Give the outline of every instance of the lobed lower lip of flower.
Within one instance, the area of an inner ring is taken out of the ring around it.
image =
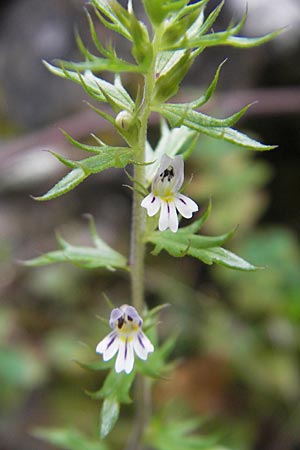
[[[110,333],[97,345],[96,352],[103,355],[103,360],[107,361],[114,357],[117,354],[115,365],[115,371],[118,373],[124,371],[129,374],[132,370],[134,365],[134,352],[141,360],[147,360],[148,354],[154,351],[154,347],[142,330],[142,324],[143,322],[134,307],[127,305],[123,305],[119,308],[116,308],[112,310],[109,323],[113,331]]]
[[[194,212],[198,211],[198,206],[193,200],[179,192],[182,186],[184,179],[184,163],[181,155],[171,158],[164,154],[161,159],[160,166],[152,182],[151,193],[142,200],[141,206],[147,209],[147,213],[151,217],[155,215],[160,211],[158,226],[160,231],[165,231],[168,227],[173,232],[177,232],[178,228],[178,211],[184,218],[191,218]]]

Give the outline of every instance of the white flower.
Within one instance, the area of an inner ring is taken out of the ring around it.
[[[152,182],[151,193],[143,199],[141,206],[147,209],[147,212],[150,217],[156,215],[160,209],[159,225],[158,223],[159,231],[163,231],[169,228],[173,232],[178,231],[178,221],[177,210],[184,218],[191,218],[193,213],[198,211],[198,205],[188,197],[179,192],[182,186],[184,179],[184,162],[181,155],[171,158],[164,154],[161,159],[160,166]]]
[[[134,364],[134,351],[140,359],[145,360],[147,359],[149,353],[154,351],[153,345],[141,329],[143,321],[134,307],[125,304],[118,308],[113,309],[111,313],[109,324],[113,331],[106,336],[97,346],[96,351],[98,353],[103,354],[103,360],[107,361],[114,357],[116,353],[118,353],[115,364],[115,371],[118,373],[124,371],[128,374],[132,371]]]

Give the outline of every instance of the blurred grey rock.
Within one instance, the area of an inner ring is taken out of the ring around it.
[[[78,59],[79,57],[74,35],[75,24],[80,30],[81,34],[86,34],[87,26],[83,9],[84,0],[21,0],[15,1],[11,0],[2,13],[0,20],[0,79],[1,89],[4,95],[4,102],[2,101],[2,113],[11,121],[21,127],[35,128],[63,116],[78,107],[81,89],[72,83],[61,79],[48,72],[42,63],[42,59],[50,61],[55,58],[68,59]]]

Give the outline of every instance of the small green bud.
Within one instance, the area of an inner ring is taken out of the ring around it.
[[[115,119],[115,122],[118,127],[125,131],[129,129],[133,124],[134,123],[134,119],[133,114],[128,111],[124,110],[120,112],[119,112]]]

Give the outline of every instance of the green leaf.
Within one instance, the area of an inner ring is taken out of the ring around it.
[[[236,36],[228,37],[224,42],[219,44],[220,45],[226,46],[230,46],[242,48],[249,48],[261,45],[272,40],[282,33],[286,29],[284,28],[275,31],[263,36],[255,38],[239,37]]]
[[[188,419],[178,420],[172,419],[166,420],[166,418],[158,416],[152,420],[147,438],[147,443],[151,444],[151,446],[158,450],[221,450],[221,449],[217,444],[217,439],[215,435],[206,436],[202,434],[195,434],[201,424],[201,420],[197,419]]]
[[[103,22],[107,27],[120,34],[121,34],[129,40],[132,40],[131,35],[129,31],[130,28],[129,15],[128,11],[120,5],[117,1],[113,0],[92,0],[92,4],[97,8],[99,12],[108,18],[110,22],[103,20]],[[99,19],[102,16],[98,15]]]
[[[188,104],[186,104],[186,109],[184,109],[183,105],[171,105],[167,104],[161,106],[159,109],[162,115],[166,117],[170,123],[174,126],[184,125],[191,129],[217,139],[221,139],[251,150],[264,151],[276,148],[274,145],[265,145],[232,128],[229,127],[225,124],[232,123],[240,118],[248,107],[243,108],[242,110],[226,119],[215,119],[198,112],[188,109]],[[224,124],[220,126],[212,124]]]
[[[30,266],[41,266],[61,262],[68,262],[77,266],[91,269],[98,268],[106,268],[110,270],[117,268],[127,269],[127,262],[125,257],[107,245],[99,236],[94,234],[97,231],[93,230],[92,233],[93,240],[96,246],[97,247],[77,246],[73,246],[59,236],[58,235],[57,239],[61,248],[60,250],[52,251],[44,254],[38,257],[24,262],[25,265]]]
[[[83,72],[89,70],[93,72],[97,72],[108,71],[115,73],[124,72],[141,73],[143,71],[142,67],[127,62],[116,57],[112,59],[97,57],[90,54],[90,59],[82,62],[77,62],[57,60],[55,62],[57,65],[62,66],[66,69],[77,72]]]
[[[143,0],[143,1],[147,14],[151,20],[154,25],[158,25],[163,22],[166,17],[169,17],[173,13],[184,10],[186,13],[186,8],[184,8],[188,2],[188,0],[171,0],[167,1],[161,0]]]
[[[224,0],[209,14],[209,15],[201,25],[195,31],[190,29],[187,35],[190,40],[194,38],[195,40],[199,36],[203,35],[206,31],[210,30],[215,22],[221,11],[224,4]]]
[[[50,200],[62,195],[70,191],[86,179],[89,174],[85,173],[83,169],[77,168],[70,172],[64,177],[51,189],[45,194],[41,196],[34,197],[34,199],[39,201]]]
[[[127,404],[132,402],[129,392],[135,377],[135,373],[134,369],[131,373],[127,374],[123,372],[119,373],[116,373],[115,370],[111,370],[103,385],[101,389],[102,398],[112,397],[116,398],[118,402]]]
[[[221,68],[226,61],[225,59],[219,66],[211,83],[206,90],[202,96],[195,100],[190,102],[189,105],[192,109],[196,109],[207,103],[212,96],[215,90],[218,81]]]
[[[248,271],[257,270],[258,268],[239,257],[233,253],[221,247],[226,241],[232,237],[233,232],[226,233],[222,235],[213,237],[194,234],[202,225],[208,216],[211,207],[209,207],[203,219],[189,226],[179,229],[176,234],[168,230],[163,232],[157,231],[152,232],[147,238],[147,241],[153,243],[155,247],[152,253],[157,256],[163,249],[171,255],[175,257],[181,257],[188,255],[198,259],[209,265],[216,263],[231,268],[244,271]]]
[[[167,340],[159,347],[155,347],[155,351],[149,355],[147,360],[143,361],[137,358],[136,361],[137,370],[144,375],[155,379],[162,378],[166,378],[166,374],[172,369],[173,365],[172,363],[167,364],[167,360],[172,351],[175,347],[177,341],[176,337],[172,336]]]
[[[194,60],[196,55],[192,54],[192,53],[188,51],[183,53],[171,67],[167,70],[165,69],[163,73],[160,73],[155,83],[153,98],[153,104],[160,104],[176,94],[179,88],[180,83],[186,74]]]
[[[120,404],[115,399],[111,398],[106,398],[103,403],[100,416],[100,435],[101,439],[104,439],[110,432],[114,426],[118,419],[119,415],[120,408]]]
[[[130,374],[123,373],[125,372],[117,373],[112,368],[105,380],[103,385],[100,390],[92,393],[88,393],[89,396],[95,400],[104,399],[100,416],[100,435],[102,439],[109,434],[116,422],[118,418],[120,410],[120,404],[124,403],[127,404],[132,402],[130,395],[130,391],[135,375],[134,369]]]
[[[217,32],[212,32],[207,34],[203,34],[210,29],[218,16],[224,3],[222,1],[219,6],[211,13],[197,30],[197,34],[195,33],[191,35],[185,34],[180,40],[176,42],[167,49],[171,50],[194,49],[199,49],[199,51],[203,51],[207,47],[219,45],[223,45],[247,48],[263,44],[273,39],[278,35],[282,33],[283,29],[277,30],[261,37],[253,38],[248,38],[235,36],[240,32],[246,21],[247,17],[247,12],[245,13],[240,22],[235,25],[231,24],[229,26],[225,31]]]
[[[113,362],[112,360],[108,361],[99,360],[88,363],[83,363],[79,361],[75,360],[76,364],[77,364],[82,368],[91,371],[98,371],[107,370],[108,368],[112,368]]]
[[[43,440],[59,448],[66,450],[107,450],[106,444],[98,440],[92,440],[76,430],[71,429],[55,428],[38,428],[34,430],[33,435],[38,438]]]
[[[171,123],[174,127],[175,125],[181,122],[188,127],[193,129],[198,126],[205,127],[228,127],[232,125],[238,121],[243,115],[251,105],[246,106],[236,113],[224,119],[218,119],[211,117],[207,115],[194,110],[188,102],[184,104],[167,104],[161,105],[158,109]]]
[[[34,197],[35,200],[42,201],[50,200],[60,196],[72,190],[83,181],[91,174],[98,173],[103,171],[108,168],[113,167],[121,168],[124,167],[133,160],[134,154],[134,150],[124,147],[114,147],[104,146],[99,148],[98,154],[94,156],[78,161],[75,161],[64,159],[64,163],[77,166],[57,183],[55,186],[42,196]],[[96,151],[94,146],[86,146],[82,144],[87,151]]]
[[[120,82],[120,79],[118,79],[118,83],[112,84],[96,76],[89,70],[82,74],[74,71],[63,69],[44,61],[45,66],[54,74],[63,78],[68,79],[72,81],[82,85],[85,90],[85,85],[96,95],[98,100],[103,102],[107,102],[107,98],[103,94],[102,92],[105,91],[107,95],[111,97],[118,106],[122,109],[133,111],[134,107],[134,103],[130,96]]]
[[[159,52],[156,61],[156,67],[155,71],[157,75],[162,75],[171,70],[172,67],[178,63],[178,62],[182,57],[185,53],[185,50],[179,50],[177,51],[163,51]]]

